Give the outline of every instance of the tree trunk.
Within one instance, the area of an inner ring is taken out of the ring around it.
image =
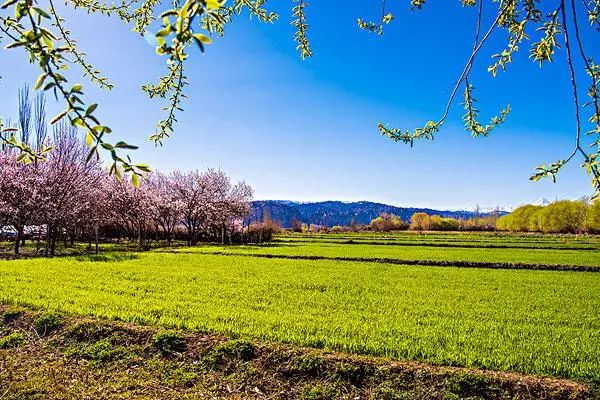
[[[94,227],[95,245],[95,254],[98,254],[99,252],[99,242],[98,227],[96,226]]]
[[[17,227],[17,231],[15,240],[14,251],[16,255],[20,254],[20,246],[23,239],[23,227]]]
[[[50,251],[49,255],[52,257],[55,256],[56,252],[56,247],[57,239],[56,228],[52,228],[51,232],[50,241]]]
[[[46,256],[48,256],[50,255],[51,239],[52,233],[51,235],[52,229],[52,228],[50,224],[47,224],[46,229]]]
[[[240,243],[243,244],[244,244],[244,239],[245,219],[246,218],[242,219],[241,236]]]
[[[196,234],[195,227],[192,227],[190,232],[189,243],[190,246],[195,246],[196,242]]]

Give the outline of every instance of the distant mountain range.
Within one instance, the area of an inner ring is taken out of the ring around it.
[[[330,227],[337,225],[346,226],[353,224],[367,224],[382,213],[390,213],[398,216],[407,222],[415,212],[424,212],[430,215],[436,214],[445,217],[450,217],[458,219],[467,219],[478,215],[483,217],[492,213],[477,213],[473,211],[460,211],[438,210],[423,208],[413,208],[397,207],[389,205],[364,201],[356,202],[328,201],[307,203],[282,200],[264,200],[252,202],[253,211],[250,221],[262,221],[267,214],[272,220],[281,223],[284,228],[289,228],[294,220],[304,223]],[[508,213],[500,212],[501,216]]]

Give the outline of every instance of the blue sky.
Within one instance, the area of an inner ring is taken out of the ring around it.
[[[428,4],[421,12],[408,12],[408,1],[395,3],[395,19],[382,38],[357,29],[355,18],[377,19],[378,8],[374,0],[356,0],[352,2],[313,1],[307,11],[315,58],[301,61],[292,42],[293,27],[289,26],[291,5],[272,2],[281,17],[275,25],[264,25],[243,15],[227,28],[225,37],[214,41],[203,55],[195,52],[186,70],[190,83],[175,134],[159,149],[147,140],[160,116],[161,102],[147,99],[140,89],[142,84],[155,81],[164,70],[164,60],[155,55],[153,48],[119,21],[66,10],[67,24],[90,60],[117,84],[113,92],[104,92],[80,77],[90,101],[101,104],[96,114],[113,129],[115,137],[140,146],[131,156],[160,170],[219,168],[253,186],[257,199],[327,200],[373,200],[403,206],[423,206],[449,209],[499,206],[508,207],[539,199],[576,198],[592,192],[588,178],[575,162],[564,169],[557,184],[528,181],[534,167],[567,156],[574,141],[573,109],[566,67],[560,60],[541,69],[530,61],[525,47],[506,72],[493,79],[486,71],[491,55],[503,48],[503,36],[488,43],[474,69],[473,81],[484,121],[508,103],[514,108],[506,124],[486,138],[473,139],[462,129],[460,98],[436,141],[418,143],[412,148],[379,136],[376,125],[380,121],[399,127],[413,128],[440,116],[451,87],[461,71],[472,44],[475,9],[463,9],[458,1]],[[22,53],[10,51],[0,57],[0,116],[16,115],[16,94],[21,83],[34,81],[38,71],[24,62]],[[588,32],[588,52],[599,56],[600,44],[597,33]],[[70,77],[80,72],[73,66]]]

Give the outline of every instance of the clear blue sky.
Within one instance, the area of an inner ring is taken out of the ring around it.
[[[67,24],[92,62],[117,84],[112,92],[102,92],[80,77],[90,100],[101,104],[96,114],[114,130],[114,136],[142,147],[132,154],[136,161],[145,162],[160,170],[218,168],[253,185],[257,199],[326,200],[369,200],[409,206],[424,206],[448,209],[499,206],[508,207],[542,198],[575,198],[591,193],[589,179],[576,163],[566,168],[556,183],[528,181],[534,166],[568,156],[573,142],[574,121],[567,71],[562,61],[541,69],[529,60],[526,47],[506,72],[493,79],[486,71],[490,55],[504,47],[502,41],[492,41],[485,49],[472,77],[484,121],[509,102],[514,109],[506,124],[487,138],[473,139],[462,129],[460,98],[447,124],[434,142],[419,142],[413,149],[380,136],[375,125],[381,120],[394,126],[412,128],[440,115],[452,84],[459,75],[472,43],[475,9],[463,9],[458,1],[430,3],[421,12],[408,12],[408,1],[394,2],[396,19],[381,38],[358,30],[355,17],[377,19],[378,7],[374,0],[358,0],[350,2],[313,0],[307,14],[311,27],[309,34],[316,57],[303,62],[296,53],[290,24],[290,3],[273,3],[282,18],[274,25],[263,25],[243,15],[227,28],[226,36],[208,47],[204,56],[196,52],[187,67],[189,100],[185,102],[174,136],[159,149],[147,140],[160,116],[161,103],[147,99],[140,89],[141,84],[156,80],[163,71],[164,60],[156,56],[152,47],[117,20],[67,11]],[[37,70],[23,62],[23,53],[3,51],[0,61],[0,116],[16,115],[16,93],[21,83],[35,81]],[[600,56],[599,34],[590,33],[588,53]]]

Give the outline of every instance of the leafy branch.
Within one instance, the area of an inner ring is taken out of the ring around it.
[[[510,105],[501,110],[498,116],[494,116],[487,125],[483,125],[477,121],[479,115],[479,111],[474,104],[477,100],[473,96],[473,92],[474,86],[467,81],[466,82],[464,93],[464,102],[463,104],[466,111],[463,117],[464,124],[467,131],[471,132],[473,137],[486,136],[497,126],[504,123],[505,120],[510,111]]]
[[[176,121],[176,111],[183,111],[180,105],[181,99],[187,97],[183,93],[183,89],[187,84],[186,78],[183,73],[183,62],[169,65],[169,74],[161,79],[159,85],[155,86],[146,86],[145,89],[151,98],[157,96],[165,98],[168,93],[171,93],[170,101],[170,105],[162,109],[169,112],[166,119],[160,121],[157,127],[157,132],[150,137],[151,140],[158,144],[162,145],[163,140],[171,135],[174,129],[173,127]]]
[[[407,144],[414,145],[414,141],[420,139],[433,140],[435,135],[444,123],[448,116],[452,105],[460,87],[467,80],[472,68],[475,58],[483,46],[491,36],[494,30],[505,16],[505,14],[510,8],[506,4],[502,5],[495,19],[483,37],[479,39],[481,32],[481,23],[483,12],[483,1],[481,1],[479,8],[473,49],[462,72],[451,93],[441,118],[436,121],[432,120],[428,121],[423,128],[416,128],[413,130],[404,130],[396,128],[389,128],[384,124],[380,122],[378,128],[381,134],[388,137],[397,142],[400,141]],[[417,4],[422,6],[424,2]]]
[[[590,176],[597,195],[600,195],[600,68],[584,51],[582,39],[579,32],[579,22],[575,0],[560,0],[559,5],[555,10],[544,16],[538,5],[539,0],[498,0],[499,9],[494,22],[486,34],[479,41],[480,27],[484,0],[460,0],[465,7],[479,5],[477,16],[477,26],[473,49],[464,69],[452,91],[441,119],[428,121],[425,126],[410,130],[402,130],[379,123],[378,128],[381,133],[395,141],[399,141],[412,145],[416,139],[433,139],[447,118],[458,89],[464,85],[463,93],[465,113],[463,119],[466,128],[474,137],[487,136],[493,128],[503,123],[510,110],[510,106],[505,108],[486,125],[478,123],[479,111],[475,106],[476,100],[473,95],[473,87],[469,82],[469,76],[476,56],[495,28],[499,27],[508,31],[508,46],[499,53],[493,55],[494,63],[487,68],[494,78],[500,70],[505,71],[523,42],[530,40],[529,27],[534,25],[537,38],[531,45],[530,58],[541,66],[554,60],[557,51],[561,49],[560,37],[564,38],[567,62],[573,95],[576,127],[574,148],[568,157],[553,163],[538,167],[531,179],[536,180],[548,177],[554,181],[560,169],[579,154],[583,159],[583,166]],[[588,102],[582,105],[579,98],[578,85],[578,77],[573,57],[573,46],[578,49],[584,66],[584,71],[591,81],[587,89]],[[582,142],[582,128],[581,113],[585,110],[591,110],[591,115],[586,121],[593,126],[586,134],[597,136],[591,145],[592,151],[584,149]],[[600,0],[582,0],[591,24],[599,27]],[[420,9],[425,5],[425,0],[411,0],[411,9]]]
[[[596,25],[598,31],[600,32],[600,0],[586,0],[581,0],[586,10],[591,26]]]
[[[505,30],[508,34],[506,47],[494,56],[488,70],[494,78],[499,71],[505,71],[524,43],[534,37],[529,52],[530,59],[542,66],[553,61],[561,47],[563,39],[572,88],[576,122],[575,145],[570,156],[555,163],[539,167],[531,179],[554,178],[562,167],[576,156],[583,157],[583,166],[590,175],[596,191],[600,193],[600,68],[585,51],[580,33],[575,0],[557,0],[559,7],[549,13],[543,13],[539,0],[460,0],[464,7],[478,6],[475,37],[470,55],[448,98],[441,117],[413,130],[402,130],[378,123],[378,131],[392,139],[413,145],[416,139],[434,139],[447,119],[458,94],[462,90],[465,128],[474,136],[486,136],[495,127],[504,122],[510,108],[503,109],[486,124],[480,123],[470,78],[472,68],[482,48],[497,30]],[[223,36],[226,25],[246,9],[251,18],[267,23],[274,23],[279,16],[265,7],[268,0],[229,0],[233,3],[227,7],[222,0],[170,0],[171,8],[156,17],[157,9],[162,7],[162,0],[122,0],[112,5],[97,0],[66,0],[66,4],[91,12],[118,17],[125,22],[133,24],[133,30],[144,35],[155,20],[163,22],[155,34],[157,55],[166,57],[167,71],[158,83],[143,86],[143,90],[152,98],[168,99],[169,103],[164,109],[166,115],[150,138],[159,144],[174,131],[177,111],[181,111],[187,83],[183,66],[189,57],[188,46],[196,46],[202,51],[212,41],[210,35]],[[123,142],[112,145],[104,139],[112,131],[96,118],[97,104],[84,104],[82,86],[69,84],[61,72],[73,63],[79,64],[91,81],[106,89],[113,85],[85,60],[85,53],[80,52],[51,0],[47,9],[39,6],[38,0],[6,0],[1,8],[14,10],[14,16],[0,16],[0,34],[11,39],[6,49],[23,48],[32,63],[38,65],[41,71],[35,88],[54,92],[67,106],[53,121],[68,117],[70,123],[86,132],[91,158],[103,149],[109,153],[113,161],[111,172],[117,174],[121,171],[132,174],[132,180],[150,169],[146,166],[133,164],[121,151],[136,148]],[[313,53],[307,36],[309,25],[305,14],[306,0],[294,0],[291,23],[295,27],[294,40],[302,59],[312,57]],[[395,18],[386,8],[386,0],[377,0],[381,6],[381,16],[376,23],[358,19],[359,28],[382,35],[385,26]],[[1,128],[0,137],[1,146],[11,146],[25,154],[23,161],[43,157],[19,142],[9,128]],[[600,30],[600,0],[581,0],[591,26]],[[497,6],[493,22],[482,36],[483,5],[486,1]],[[583,77],[590,80],[586,93],[590,100],[582,104],[578,87]],[[426,5],[426,0],[410,0],[411,10],[420,10]],[[582,133],[594,136],[590,149],[584,148]],[[578,51],[583,67],[577,70],[574,59]],[[48,19],[53,30],[44,24]],[[66,59],[71,54],[75,60]]]
[[[10,127],[5,127],[1,118],[0,119],[0,149],[11,148],[17,150],[19,153],[16,159],[17,162],[21,162],[28,164],[45,160],[48,153],[54,148],[51,146],[46,146],[42,145],[37,151],[28,146],[24,141],[17,139],[16,134],[18,129]]]
[[[384,26],[390,23],[394,18],[393,14],[386,12],[386,0],[381,0],[381,16],[379,22],[366,21],[360,18],[357,18],[357,24],[360,29],[365,30],[371,33],[374,33],[378,35],[383,35],[384,31]]]
[[[563,166],[570,162],[578,153],[582,156],[584,161],[582,166],[591,177],[595,192],[595,197],[600,196],[600,163],[598,159],[600,152],[598,145],[600,141],[600,106],[598,96],[598,88],[600,80],[600,69],[586,55],[580,35],[577,17],[577,11],[574,0],[570,0],[570,9],[575,37],[575,42],[585,66],[586,71],[592,81],[588,91],[591,101],[582,107],[594,105],[593,113],[588,122],[595,124],[595,128],[587,133],[597,135],[596,141],[591,145],[597,147],[595,152],[587,152],[582,145],[582,138],[581,107],[578,88],[578,81],[573,58],[572,41],[571,32],[567,23],[567,8],[565,0],[561,0],[559,11],[561,15],[561,29],[564,36],[567,63],[568,67],[575,111],[576,132],[574,147],[569,157],[565,160],[561,160],[548,166],[543,165],[537,168],[535,173],[530,179],[538,180],[545,177],[549,177],[556,182],[556,176]]]
[[[35,89],[43,88],[44,91],[52,90],[56,98],[60,97],[67,103],[67,108],[54,117],[51,123],[55,123],[67,116],[73,126],[84,130],[86,134],[86,142],[90,148],[88,159],[98,154],[99,147],[108,151],[112,159],[111,173],[116,173],[120,169],[129,174],[136,176],[133,180],[138,181],[137,176],[150,170],[148,166],[141,164],[132,164],[130,159],[121,155],[119,150],[136,149],[124,142],[119,142],[113,145],[104,140],[104,135],[111,133],[110,128],[100,124],[94,113],[97,107],[96,103],[86,107],[82,99],[83,93],[81,84],[76,84],[67,89],[67,79],[57,71],[68,69],[68,61],[62,54],[71,52],[71,48],[61,44],[56,35],[47,28],[42,25],[42,21],[52,18],[49,13],[35,6],[32,0],[8,0],[0,8],[5,9],[9,7],[14,7],[15,17],[0,17],[2,24],[2,30],[14,41],[6,46],[7,49],[24,48],[28,54],[32,63],[37,63],[42,73],[36,81]],[[25,28],[24,24],[28,24],[29,29]]]
[[[296,48],[300,53],[302,59],[305,60],[306,58],[313,57],[313,53],[307,35],[308,25],[306,21],[305,8],[309,5],[303,0],[294,0],[295,5],[292,10],[292,14],[295,19],[291,23],[296,29],[294,36],[294,40],[297,44]]]
[[[107,16],[111,16],[115,14],[124,21],[129,22],[134,19],[135,16],[129,11],[131,6],[139,0],[131,0],[127,1],[123,0],[120,4],[107,4],[100,2],[97,0],[67,0],[75,9],[80,8],[85,10],[89,13],[95,13]]]
[[[101,76],[100,72],[84,60],[85,54],[79,51],[76,46],[76,42],[70,38],[70,32],[65,29],[63,25],[64,19],[58,15],[52,0],[48,0],[50,5],[49,9],[54,20],[54,25],[58,30],[63,40],[69,48],[71,53],[75,58],[77,63],[80,65],[84,72],[83,76],[89,76],[90,80],[95,83],[103,89],[110,90],[114,88],[114,85],[105,77]]]

